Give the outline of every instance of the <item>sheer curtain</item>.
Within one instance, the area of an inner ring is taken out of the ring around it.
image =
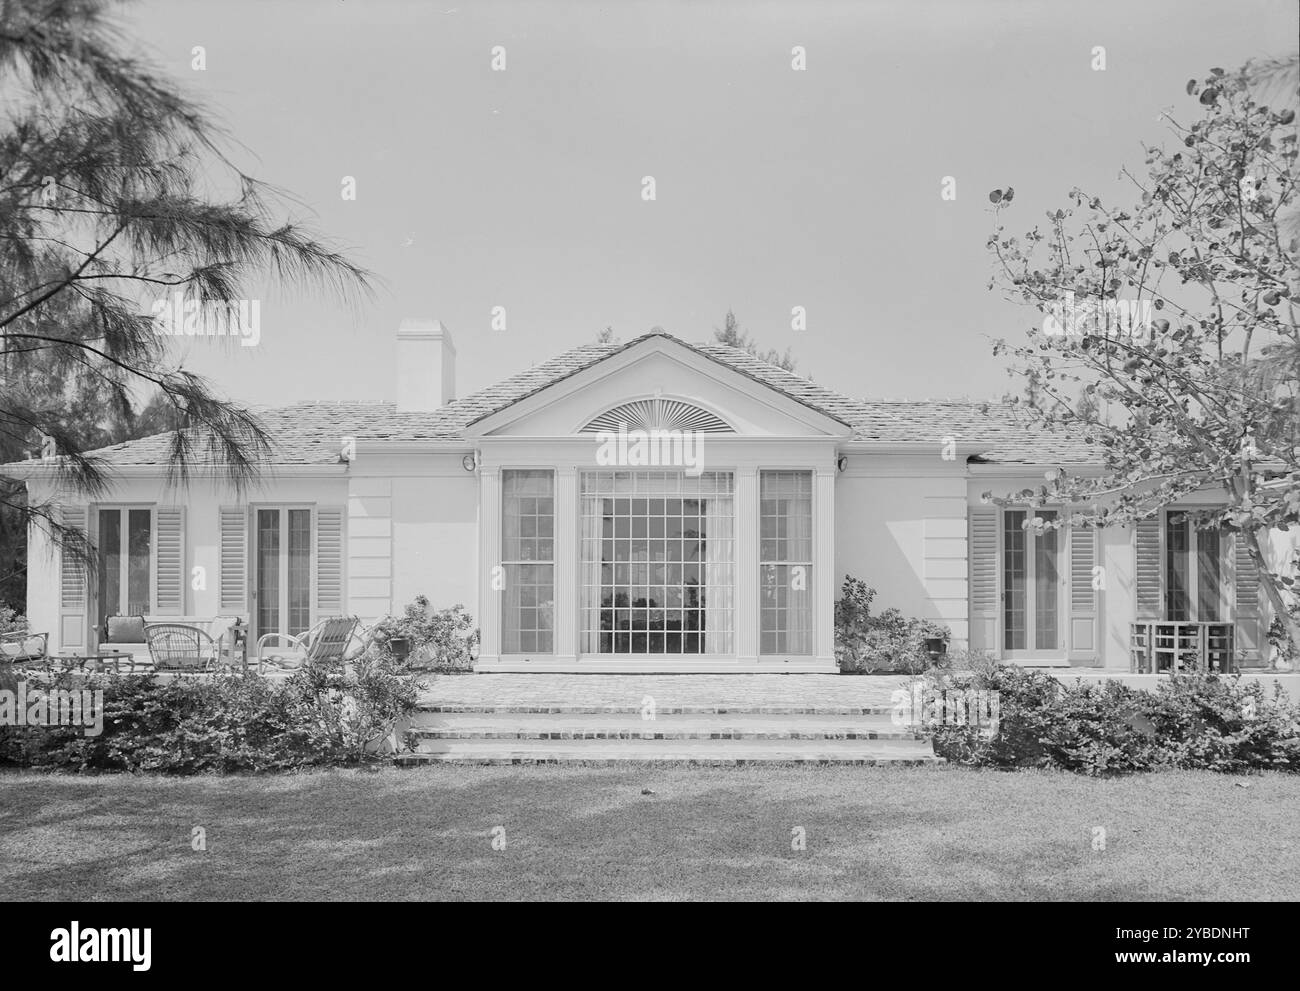
[[[508,470],[503,473],[503,504],[502,559],[506,580],[503,596],[502,650],[506,653],[549,653],[553,651],[554,563],[554,476],[550,470]]]
[[[792,654],[813,654],[812,603],[813,564],[812,503],[812,474],[805,474],[798,478],[790,498],[788,523],[789,557],[796,567],[803,568],[802,581],[795,581],[792,575],[786,584],[789,589],[787,650]]]
[[[812,621],[812,478],[809,472],[765,471],[760,474],[760,653],[772,655],[805,655],[813,652]]]

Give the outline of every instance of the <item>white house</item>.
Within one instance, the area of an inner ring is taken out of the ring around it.
[[[264,414],[277,447],[273,470],[242,497],[209,479],[178,490],[164,484],[169,435],[141,439],[98,452],[112,469],[113,488],[96,501],[53,490],[53,465],[34,459],[0,469],[27,482],[33,501],[55,500],[67,522],[88,529],[101,563],[91,575],[36,527],[30,534],[28,617],[63,652],[92,647],[108,615],[246,616],[254,634],[304,631],[325,615],[354,614],[367,621],[398,611],[420,593],[439,606],[465,603],[482,627],[479,671],[834,672],[833,605],[842,576],[853,574],[879,590],[876,604],[947,623],[956,641],[1028,663],[1129,669],[1136,621],[1181,622],[1178,636],[1214,635],[1213,623],[1231,624],[1242,666],[1267,664],[1267,611],[1251,561],[1230,534],[1192,528],[1175,509],[1134,529],[1063,528],[1037,536],[1021,527],[1028,510],[987,505],[980,496],[1040,486],[1048,469],[1095,470],[1093,450],[1077,439],[1025,430],[1011,406],[955,402],[880,402],[851,399],[725,345],[691,345],[659,332],[622,344],[581,345],[466,398],[455,398],[455,352],[449,332],[436,321],[405,321],[399,329],[394,403],[301,403]]]

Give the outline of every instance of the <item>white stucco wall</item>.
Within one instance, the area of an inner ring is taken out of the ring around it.
[[[430,455],[418,459],[404,458],[406,465],[394,465],[392,479],[392,612],[398,613],[419,594],[425,595],[436,610],[462,604],[477,618],[480,612],[477,597],[478,541],[478,478],[462,466],[462,454],[450,455]]]
[[[27,579],[26,614],[30,630],[51,633],[51,645],[59,626],[58,613],[59,559],[47,533],[34,521],[28,525]],[[34,480],[28,483],[28,498],[30,504],[43,504],[52,498],[52,487]]]
[[[906,615],[936,619],[953,630],[953,647],[964,647],[969,635],[967,595],[967,483],[962,460],[943,461],[937,449],[933,455],[899,455],[849,452],[836,484],[835,578],[838,585],[847,574],[861,579],[878,591],[873,610],[896,607]]]

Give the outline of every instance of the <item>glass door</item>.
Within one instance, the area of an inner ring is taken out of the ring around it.
[[[1060,530],[1048,529],[1039,534],[1023,527],[1029,515],[1023,510],[1009,510],[1003,514],[1003,656],[1014,658],[1064,656],[1061,616],[1064,585],[1060,570]],[[1055,522],[1057,511],[1041,510],[1034,515],[1048,523]]]
[[[255,566],[253,633],[254,638],[270,633],[301,634],[311,627],[311,510],[307,508],[271,507],[255,509],[253,558]]]
[[[98,629],[104,630],[106,619],[111,616],[146,616],[151,610],[151,568],[152,510],[145,508],[105,508],[98,511],[97,566],[97,588]]]
[[[1185,512],[1169,512],[1166,518],[1165,551],[1165,621],[1223,622],[1226,614],[1227,579],[1225,573],[1229,546],[1226,533],[1216,524],[1193,525],[1191,516]]]

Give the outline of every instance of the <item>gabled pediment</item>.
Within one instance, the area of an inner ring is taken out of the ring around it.
[[[670,337],[654,334],[469,425],[467,435],[477,437],[568,437],[607,430],[616,432],[621,421],[631,429],[676,429],[747,436],[796,437],[848,437],[851,428],[838,419]]]

